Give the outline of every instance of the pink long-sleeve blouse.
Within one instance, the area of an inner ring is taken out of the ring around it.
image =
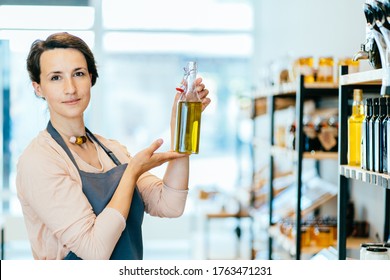
[[[31,142],[20,157],[17,166],[17,175],[16,180],[17,194],[21,204],[26,226],[28,233],[34,259],[63,259],[71,251],[84,259],[109,259],[117,241],[125,227],[126,222],[123,216],[115,209],[106,207],[97,217],[94,213],[90,204],[82,191],[82,185],[78,170],[64,151],[45,129]],[[188,190],[176,190],[165,185],[161,179],[146,171],[137,181],[137,185],[145,205],[145,211],[153,216],[168,217],[178,217],[183,213],[186,201]],[[95,143],[102,169],[98,169],[84,162],[76,153],[72,152],[79,167],[83,171],[92,173],[105,172],[116,166],[99,145]],[[131,157],[124,146],[118,142],[95,135],[100,142],[113,152],[122,163],[128,162]]]

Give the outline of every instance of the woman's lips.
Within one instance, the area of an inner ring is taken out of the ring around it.
[[[62,102],[69,105],[71,105],[77,104],[80,100],[81,99],[79,99],[75,99],[71,100]]]

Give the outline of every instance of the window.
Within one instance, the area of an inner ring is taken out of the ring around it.
[[[162,149],[169,149],[169,127],[170,113],[176,86],[181,80],[183,67],[188,60],[197,60],[199,65],[199,75],[203,77],[211,95],[212,103],[202,116],[200,154],[192,156],[190,183],[192,187],[208,185],[214,185],[225,189],[234,188],[237,181],[236,136],[238,97],[250,91],[253,17],[252,12],[252,1],[227,0],[199,1],[188,3],[179,0],[151,1],[101,0],[101,15],[99,1],[92,1],[97,7],[19,6],[0,6],[0,40],[8,40],[10,53],[11,129],[11,190],[15,191],[14,183],[17,159],[25,147],[38,132],[46,127],[49,116],[44,102],[35,97],[26,71],[25,62],[30,45],[36,38],[45,38],[53,32],[67,31],[83,38],[92,48],[96,57],[100,77],[92,90],[92,101],[86,115],[86,122],[91,131],[120,140],[133,154],[148,146],[155,138],[162,137],[167,141]],[[19,202],[15,198],[10,200],[9,211],[20,211]],[[159,176],[162,169],[156,169]],[[21,14],[25,20],[20,22]]]

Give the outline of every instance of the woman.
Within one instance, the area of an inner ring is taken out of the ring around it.
[[[141,227],[144,211],[154,216],[167,217],[179,217],[183,212],[188,191],[189,155],[172,152],[155,152],[163,144],[161,139],[154,141],[151,145],[134,156],[130,156],[125,147],[117,142],[92,133],[85,127],[83,115],[89,104],[91,87],[95,84],[98,75],[93,54],[82,39],[67,33],[56,33],[43,40],[37,40],[32,45],[27,60],[27,68],[36,95],[46,100],[50,114],[50,119],[46,130],[40,132],[25,150],[18,161],[16,182],[18,195],[22,208],[34,258],[41,259],[142,259],[142,238]],[[198,78],[197,87],[203,103],[203,109],[209,104],[208,91]],[[161,180],[147,171],[166,162],[168,163],[164,176]],[[171,119],[171,130],[174,126],[176,113],[174,108],[180,94],[176,94]]]

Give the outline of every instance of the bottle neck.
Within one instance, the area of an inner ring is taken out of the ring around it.
[[[359,100],[358,102],[356,99],[353,103],[352,110],[352,115],[363,115],[364,113],[364,111],[363,102]]]
[[[195,69],[193,69],[189,74],[186,80],[187,82],[187,87],[186,94],[190,94],[195,91],[195,86],[196,74],[197,74]]]
[[[377,116],[379,113],[379,106],[378,105],[374,105],[373,108],[373,116]]]
[[[366,117],[371,117],[373,113],[373,109],[371,105],[366,105],[365,112]]]
[[[387,107],[384,105],[380,105],[379,108],[379,115],[382,116],[386,116],[387,114]]]
[[[197,77],[197,69],[195,68],[187,70],[189,71],[187,78],[186,76],[186,86],[187,86],[186,90],[181,99],[184,101],[193,102],[201,102],[197,91],[196,90],[196,86],[195,82]]]

